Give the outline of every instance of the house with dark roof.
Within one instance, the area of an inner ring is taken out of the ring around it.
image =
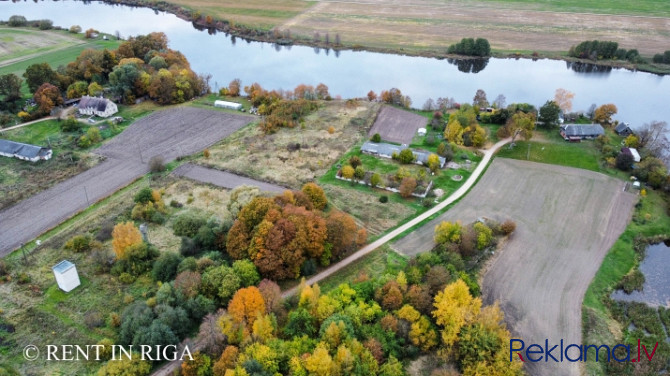
[[[633,130],[629,127],[629,123],[625,123],[621,122],[614,129],[617,134],[625,137],[629,135],[634,134]]]
[[[376,143],[368,141],[363,144],[360,149],[362,153],[385,158],[392,158],[393,154],[399,154],[406,147],[385,143]],[[427,164],[429,155],[433,153],[421,150],[410,149],[416,158],[416,164]],[[445,158],[438,156],[440,164],[440,168],[444,168],[446,162]]]
[[[119,111],[116,104],[110,100],[105,98],[99,97],[92,97],[85,95],[80,99],[78,106],[78,110],[80,114],[87,115],[96,115],[100,117],[108,117]]]
[[[35,162],[41,160],[49,160],[52,156],[52,150],[48,148],[27,144],[12,141],[8,140],[0,139],[0,155],[2,156]]]
[[[602,126],[598,124],[565,124],[560,127],[560,133],[563,138],[567,141],[580,141],[584,139],[592,139],[604,134],[604,130]]]

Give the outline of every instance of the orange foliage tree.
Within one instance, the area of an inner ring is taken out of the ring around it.
[[[142,243],[142,235],[132,222],[126,222],[115,225],[112,234],[112,245],[117,259],[124,259],[126,250],[131,246]]]
[[[239,289],[232,298],[228,306],[228,312],[236,323],[244,323],[250,332],[254,322],[258,316],[265,313],[265,302],[259,290],[254,286]]]

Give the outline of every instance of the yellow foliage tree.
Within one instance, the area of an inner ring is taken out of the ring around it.
[[[436,321],[437,325],[442,327],[441,335],[444,345],[449,348],[454,344],[458,337],[461,327],[474,321],[480,312],[482,303],[480,298],[474,298],[472,297],[466,284],[460,279],[446,286],[444,290],[438,293],[434,301],[434,305],[435,309],[432,314]]]
[[[305,368],[309,371],[310,375],[319,376],[331,376],[332,374],[334,364],[332,358],[329,353],[324,343],[319,343],[314,351],[312,355],[308,356],[305,362]]]
[[[304,308],[313,313],[317,311],[320,294],[320,288],[317,283],[312,286],[308,285],[301,289],[300,294],[299,302],[299,306]]]
[[[254,286],[250,286],[250,287],[239,289],[232,298],[228,306],[228,312],[237,323],[244,323],[248,329],[251,329],[258,315],[265,312],[265,302],[259,290]]]
[[[252,334],[254,339],[262,343],[266,343],[270,339],[274,338],[275,329],[275,325],[272,319],[272,316],[259,314],[252,326]]]
[[[138,244],[142,242],[142,235],[132,222],[125,222],[116,225],[113,230],[112,235],[112,245],[117,259],[124,259],[126,250],[131,246]]]
[[[408,304],[405,304],[402,308],[398,310],[396,314],[398,318],[405,320],[411,323],[413,323],[417,321],[421,316],[421,315],[415,308]]]
[[[445,129],[444,133],[444,137],[447,141],[455,143],[461,145],[462,143],[462,134],[463,128],[460,122],[454,117],[452,121],[450,121]]]
[[[575,94],[563,88],[556,89],[554,101],[564,113],[571,111],[572,107],[572,101],[575,95]]]
[[[636,135],[632,134],[629,134],[624,141],[625,145],[628,147],[636,148],[639,147],[639,139]]]
[[[414,345],[420,348],[424,351],[428,351],[437,344],[437,334],[434,329],[431,328],[430,324],[430,320],[425,316],[421,316],[416,322],[412,323],[411,328],[409,335],[410,339]]]
[[[428,166],[433,173],[437,172],[439,170],[440,166],[440,162],[439,158],[437,154],[432,153],[427,157],[427,162]]]
[[[617,107],[613,104],[604,104],[599,107],[595,110],[594,117],[594,121],[603,125],[610,125],[612,121],[611,117],[618,112]]]
[[[355,171],[354,168],[348,165],[342,167],[341,172],[342,177],[348,179],[352,179],[354,175]]]
[[[435,227],[434,236],[434,241],[439,244],[450,243],[459,243],[461,239],[462,227],[460,221],[454,222],[443,221]]]

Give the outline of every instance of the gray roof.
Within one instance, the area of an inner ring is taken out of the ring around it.
[[[64,273],[75,266],[74,264],[66,260],[64,260],[52,267],[52,270],[57,273],[62,274]]]
[[[27,144],[12,141],[3,139],[0,139],[0,152],[17,155],[27,158],[34,158],[38,156],[43,156],[47,154],[49,150],[48,148]]]
[[[604,130],[602,126],[598,124],[567,124],[562,127],[564,132],[567,137],[595,137],[604,134]]]
[[[622,123],[624,122],[620,123],[615,127],[615,131],[618,132],[622,132],[626,130],[630,126],[626,123]]]
[[[92,108],[97,111],[104,112],[106,109],[109,100],[105,98],[97,97],[83,96],[80,101],[78,105],[80,109],[83,108]]]
[[[382,155],[390,157],[395,153],[400,153],[404,149],[406,149],[406,147],[385,143],[376,143],[368,141],[364,143],[361,147],[361,151],[366,152],[371,154]],[[421,150],[411,149],[413,153],[416,157],[418,162],[427,163],[428,156],[433,153]],[[446,161],[443,157],[438,157],[440,162],[440,167],[445,165]]]

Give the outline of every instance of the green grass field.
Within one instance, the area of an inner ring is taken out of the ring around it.
[[[593,171],[600,171],[600,165],[598,161],[598,151],[590,141],[579,143],[570,143],[558,144],[533,141],[517,141],[515,146],[511,148],[504,146],[496,155],[502,157],[544,163],[573,167],[585,169]]]
[[[559,1],[553,0],[479,0],[480,3],[496,3],[497,5],[512,6],[526,9],[578,13],[622,14],[629,15],[641,15],[663,17],[670,16],[670,9],[666,0],[642,0],[638,1],[616,0],[600,1],[602,0],[563,0]]]

